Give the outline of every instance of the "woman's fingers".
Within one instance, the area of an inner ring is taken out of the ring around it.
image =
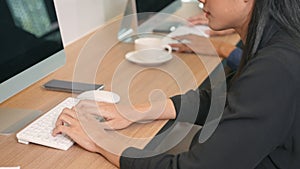
[[[201,14],[188,18],[188,22],[189,21],[191,25],[207,25],[208,23],[208,19],[204,16],[206,15]]]
[[[72,126],[77,126],[78,124],[78,120],[73,118],[66,114],[61,114],[56,123],[55,127],[52,132],[52,135],[55,136],[62,133],[66,134],[70,136],[72,135],[72,130],[69,129],[74,127]]]
[[[55,126],[66,125],[70,125],[76,121],[76,112],[73,110],[66,108],[65,108],[59,116],[55,124]]]
[[[55,136],[59,134],[63,134],[62,133],[69,135],[67,136],[71,135],[73,134],[71,134],[72,130],[69,130],[71,129],[67,126],[63,125],[59,125],[55,127],[52,132],[52,135]],[[71,136],[69,137],[73,138]]]
[[[170,44],[171,47],[177,50],[175,51],[177,52],[192,52],[192,51],[189,47],[184,44]]]

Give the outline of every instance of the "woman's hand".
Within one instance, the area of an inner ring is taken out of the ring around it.
[[[101,153],[103,152],[102,148],[97,145],[106,144],[110,142],[111,137],[113,137],[112,133],[106,132],[109,130],[126,128],[134,122],[128,120],[120,114],[114,104],[84,100],[79,102],[76,106],[71,109],[65,108],[60,115],[57,120],[52,135],[55,136],[58,134],[66,134],[78,144],[85,149],[92,152],[96,152]],[[91,140],[96,138],[98,140]]]
[[[92,152],[96,152],[102,155],[119,168],[119,161],[121,153],[128,147],[132,147],[135,143],[130,143],[130,137],[125,137],[116,131],[112,131],[111,129],[119,129],[127,127],[136,121],[163,119],[174,119],[176,116],[175,109],[171,100],[168,99],[164,101],[153,103],[151,108],[149,105],[138,105],[133,109],[128,106],[117,106],[113,104],[90,101],[80,101],[76,106],[71,109],[65,108],[59,117],[55,125],[52,135],[55,136],[58,134],[66,134],[78,144],[85,149]],[[131,111],[133,110],[137,110],[139,111]]]
[[[195,53],[205,55],[218,55],[214,46],[211,42],[211,40],[205,37],[200,36],[192,34],[187,34],[189,35],[185,35],[176,37],[173,38],[179,41],[184,41],[188,43],[182,43],[170,44],[171,47],[177,49],[176,51],[179,52],[191,53]]]
[[[102,122],[103,122],[104,129],[122,129],[127,127],[133,123],[134,122],[132,118],[130,118],[130,114],[135,113],[131,111],[125,106],[122,106],[108,103],[83,100],[85,101],[80,101],[75,107],[76,110],[81,113],[86,114],[94,114],[95,116],[99,116],[99,118],[103,118]]]
[[[234,45],[221,41],[210,39],[203,37],[191,34],[189,35],[185,35],[177,37],[174,38],[180,41],[184,40],[190,42],[186,44],[182,43],[183,44],[171,44],[169,45],[173,48],[178,48],[177,52],[181,52],[194,53],[205,55],[217,55],[222,58],[227,58],[230,54],[236,47]]]
[[[187,19],[191,25],[206,25],[208,24],[208,20],[202,12],[201,14],[200,14],[190,17]]]
[[[55,136],[59,134],[66,134],[78,144],[85,149],[92,152],[99,152],[99,148],[89,137],[83,129],[77,117],[77,113],[76,113],[74,108],[71,109],[65,108],[58,118],[58,119],[53,130],[52,135]]]
[[[127,147],[119,147],[119,144],[112,146],[120,153],[113,153],[104,149],[97,145],[111,145],[114,139],[110,134],[105,131],[104,126],[101,122],[94,118],[96,116],[89,116],[93,114],[84,114],[77,112],[76,107],[74,107],[71,109],[65,108],[58,118],[54,129],[53,130],[52,135],[55,136],[59,134],[64,134],[68,135],[71,139],[83,148],[91,152],[95,152],[100,154],[107,158],[110,162],[119,167],[119,161],[121,152]],[[90,138],[98,139],[94,141]]]

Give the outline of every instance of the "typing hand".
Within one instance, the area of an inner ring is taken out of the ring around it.
[[[203,55],[217,55],[217,53],[214,46],[211,42],[210,39],[200,36],[199,36],[192,34],[188,34],[190,35],[186,35],[175,37],[173,38],[179,41],[185,41],[189,43],[182,43],[170,44],[171,47],[177,49],[177,53],[178,52],[195,53]]]
[[[128,146],[124,143],[120,143],[122,136],[117,132],[111,130],[116,129],[123,128],[131,124],[131,122],[125,123],[126,121],[121,115],[117,116],[117,111],[113,108],[113,104],[103,103],[92,101],[85,100],[79,102],[76,106],[71,109],[65,108],[58,118],[56,124],[56,126],[53,130],[52,135],[55,136],[59,134],[64,134],[69,136],[72,140],[85,149],[92,152],[96,152],[102,154],[105,152],[103,148],[108,149],[115,154],[119,154]]]
[[[74,108],[72,109],[65,108],[58,118],[56,122],[55,127],[53,130],[52,135],[55,136],[59,134],[65,134],[67,135],[74,141],[82,147],[87,150],[93,152],[99,152],[99,148],[90,138],[82,127],[77,117],[77,114]]]
[[[118,106],[114,104],[109,103],[99,102],[84,100],[85,101],[80,101],[75,107],[75,108],[78,112],[86,115],[89,114],[89,115],[94,116],[94,118],[98,119],[98,121],[102,122],[103,127],[108,130],[117,129],[122,129],[127,127],[133,123],[134,122],[128,119],[128,114],[124,114],[123,112],[128,113],[129,111],[125,108],[121,106]]]
[[[201,13],[202,14],[200,14],[190,17],[187,19],[191,25],[206,25],[208,24],[208,20],[205,16],[205,15]]]

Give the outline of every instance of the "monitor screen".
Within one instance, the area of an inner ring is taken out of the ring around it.
[[[0,88],[1,94],[0,99],[0,103],[28,86],[61,66],[65,63],[65,59],[61,37],[59,29],[54,5],[53,0],[0,0],[0,44],[1,48],[0,53]]]
[[[138,15],[138,22],[139,26],[141,24],[148,19],[154,14],[161,11],[169,5],[175,1],[176,0],[162,0],[158,1],[152,0],[136,0],[136,7],[137,13],[144,13],[140,15]]]
[[[145,29],[144,28],[140,29],[143,24],[147,21],[154,17],[159,12],[171,14],[175,12],[181,5],[181,0],[128,0],[125,8],[122,22],[120,28],[119,32],[118,37],[119,40],[124,41],[128,40],[131,41],[131,40],[127,38],[133,35],[131,34],[137,34],[140,30],[145,31]],[[154,28],[149,28],[150,31]],[[153,24],[149,24],[152,25],[153,27]],[[145,26],[148,27],[148,25]]]
[[[152,12],[158,12],[160,11],[169,5],[176,0],[158,0],[160,1],[152,0],[136,0],[136,3],[137,13]]]

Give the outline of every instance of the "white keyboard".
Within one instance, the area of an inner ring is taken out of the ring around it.
[[[55,137],[52,136],[52,131],[55,126],[55,123],[58,117],[64,108],[70,108],[74,106],[78,103],[79,99],[69,97],[61,102],[61,103],[57,105],[52,109],[34,121],[29,125],[23,129],[19,132],[18,132],[16,136],[18,140],[18,142],[25,144],[34,143],[54,148],[58,149],[65,150],[69,149],[73,144],[74,143],[69,137],[62,134],[60,134]]]

